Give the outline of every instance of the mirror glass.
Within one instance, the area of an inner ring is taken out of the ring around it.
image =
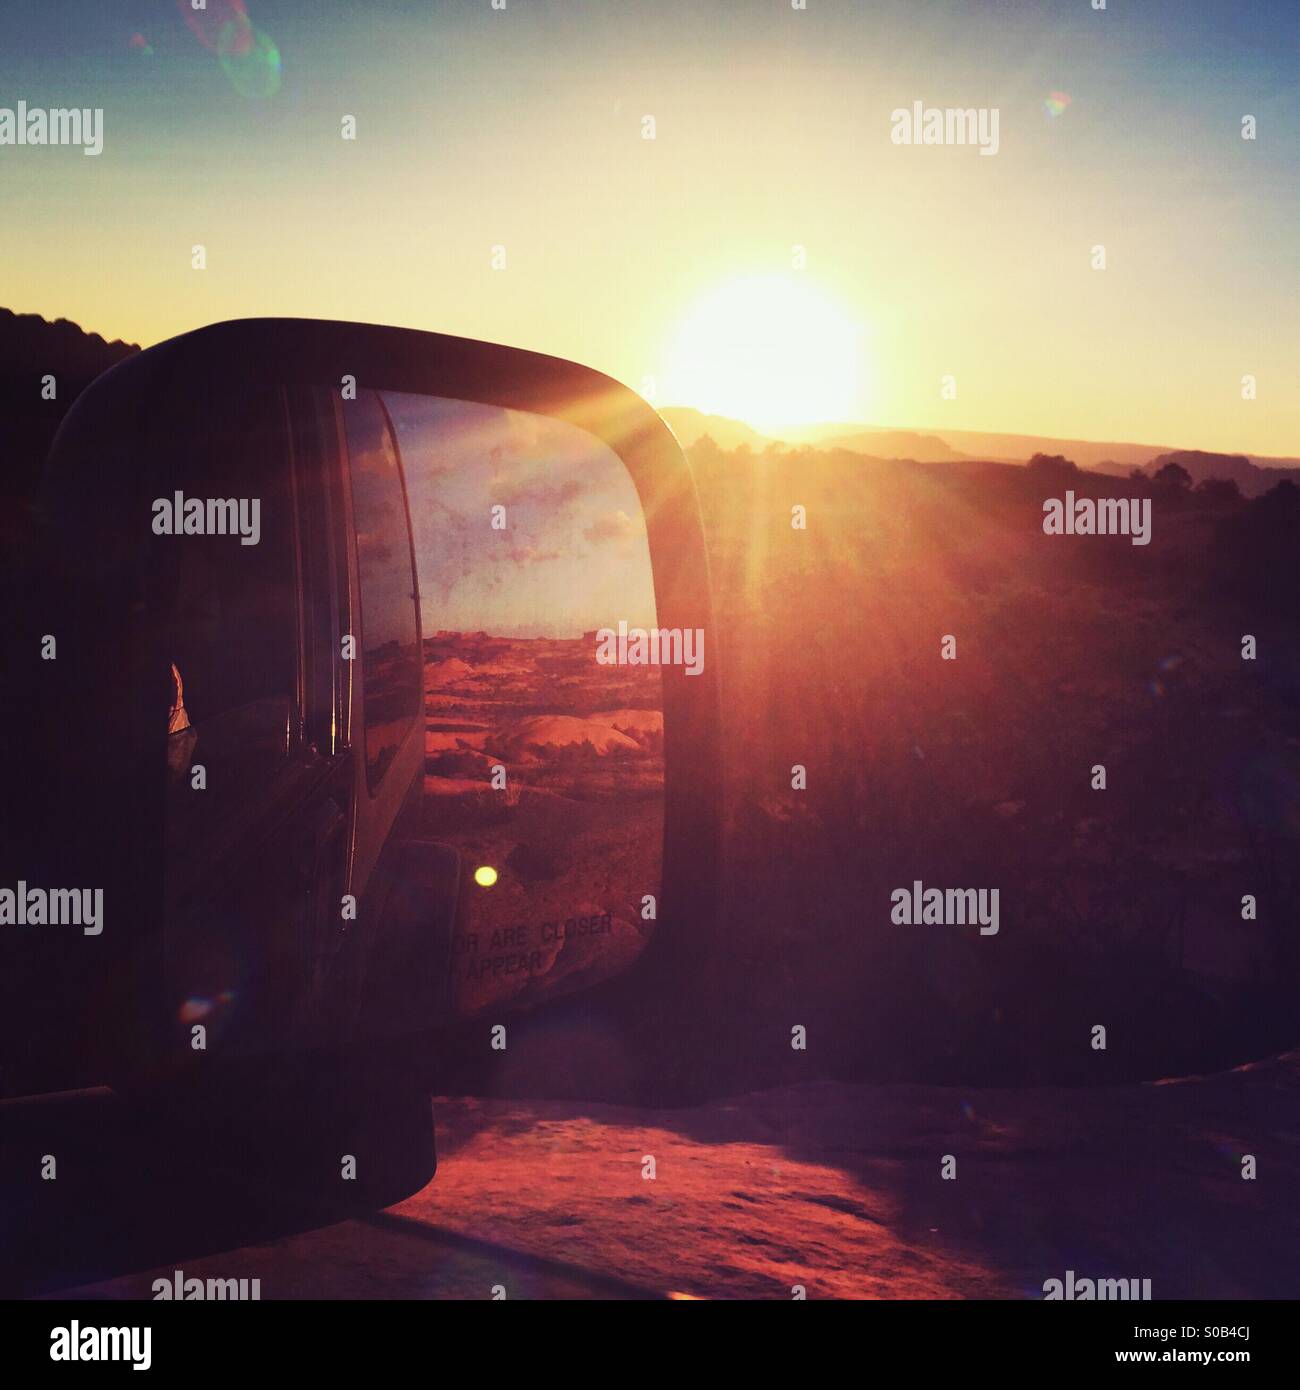
[[[469,872],[452,964],[456,1013],[467,1018],[507,1002],[518,1008],[621,974],[644,948],[654,930],[662,863],[664,792],[662,690],[659,665],[637,663],[636,642],[617,643],[613,635],[655,628],[656,609],[644,515],[627,467],[607,445],[576,426],[548,417],[448,399],[380,392],[406,478],[420,592],[426,751],[422,833],[458,849]]]

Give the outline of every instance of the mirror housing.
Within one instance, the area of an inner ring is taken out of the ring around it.
[[[160,344],[115,366],[81,395],[53,442],[41,496],[43,570],[24,650],[36,653],[41,634],[58,634],[57,661],[33,660],[30,682],[43,725],[27,747],[42,803],[21,849],[26,880],[103,888],[104,928],[94,939],[55,934],[35,942],[32,969],[52,987],[42,1003],[28,995],[8,1011],[24,1039],[66,1036],[69,1015],[86,1020],[76,1045],[52,1053],[58,1084],[90,1084],[123,1074],[153,1074],[201,1024],[211,1000],[185,1001],[179,1020],[167,1002],[166,739],[156,712],[163,699],[184,704],[151,619],[166,598],[151,582],[140,544],[150,504],[192,422],[225,418],[237,437],[243,422],[228,417],[251,392],[329,388],[343,400],[355,388],[433,396],[547,416],[585,431],[609,447],[625,466],[643,506],[659,627],[701,630],[709,656],[696,674],[663,668],[664,841],[662,886],[654,933],[628,973],[595,988],[608,1007],[625,1008],[697,974],[713,947],[721,862],[722,793],[718,691],[707,561],[700,515],[687,461],[667,426],[643,400],[609,377],[565,361],[507,347],[409,330],[325,321],[262,319],[218,324]],[[365,852],[367,881],[384,864],[406,881],[386,897],[407,936],[408,955],[377,964],[394,989],[411,982],[407,1003],[444,998],[447,938],[464,900],[464,871],[445,848],[401,833],[401,817],[424,774],[422,719],[415,739],[402,744],[399,770]],[[270,1046],[337,1045],[339,1019],[295,1019]],[[316,806],[301,852],[309,863],[338,817]],[[419,1024],[424,1003],[406,1013],[363,1008],[391,1034]],[[325,973],[348,947],[327,939],[311,952]],[[423,954],[418,934],[421,894],[430,900]],[[351,709],[343,709],[339,745],[350,738]],[[93,750],[71,734],[93,726]],[[310,890],[329,901],[337,885]],[[260,970],[254,951],[240,965]]]

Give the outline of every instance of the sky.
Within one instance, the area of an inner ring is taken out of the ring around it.
[[[829,419],[931,429],[984,429],[1282,455],[1300,454],[1297,44],[1300,10],[1291,0],[1109,0],[1101,12],[1088,0],[806,0],[505,0],[380,0],[364,5],[251,0],[219,54],[223,0],[187,25],[190,0],[7,0],[0,17],[0,105],[103,107],[105,148],[97,158],[70,148],[0,146],[0,303],[145,345],[216,320],[262,314],[341,318],[435,330],[550,352],[607,371],[654,401],[735,415],[767,430]],[[893,143],[893,112],[914,105],[997,110],[999,149]],[[1256,140],[1241,139],[1244,115],[1256,118]],[[342,139],[343,117],[356,117],[356,140]],[[205,247],[206,269],[192,268],[192,246]]]
[[[403,462],[427,636],[439,630],[486,631],[495,636],[572,638],[625,621],[631,627],[655,627],[653,576],[643,510],[628,469],[609,446],[570,422],[494,406],[405,393],[383,392]],[[492,526],[493,507],[500,507],[499,527]]]

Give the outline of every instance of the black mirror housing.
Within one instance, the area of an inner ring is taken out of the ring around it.
[[[196,422],[218,421],[233,441],[255,426],[238,412],[255,397],[279,395],[296,449],[302,429],[301,393],[403,392],[545,416],[588,432],[621,459],[642,503],[659,627],[704,633],[705,656],[696,671],[663,666],[663,875],[654,931],[635,965],[597,989],[626,1001],[694,975],[711,950],[721,867],[722,788],[717,667],[704,537],[690,469],[669,428],[645,402],[618,382],[575,364],[521,350],[411,330],[332,322],[266,319],[220,323],[159,345],[114,367],[82,394],[54,440],[42,494],[42,574],[29,607],[31,671],[22,674],[43,717],[26,755],[41,766],[41,804],[22,847],[26,880],[103,888],[104,928],[92,942],[51,927],[31,948],[39,976],[55,983],[44,1019],[31,997],[10,1013],[14,1035],[50,1032],[68,1043],[50,1069],[59,1084],[84,1084],[158,1069],[210,1015],[213,1000],[168,1000],[167,769],[189,776],[192,762],[155,714],[164,701],[185,706],[160,619],[168,591],[146,553],[150,508],[174,493],[167,480],[193,476],[177,444],[194,438]],[[429,894],[430,976],[419,983],[420,999],[438,997],[437,958],[457,909],[465,866],[400,829],[426,762],[423,719],[387,752],[383,795],[359,800],[349,862],[359,898],[381,863],[399,866]],[[350,949],[347,929],[334,930],[338,886],[318,867],[348,811],[348,782],[334,753],[348,741],[349,692],[341,689],[328,737],[297,730],[305,757],[301,779],[317,800],[299,847],[316,904],[304,909],[305,954],[323,971]],[[325,498],[312,521],[302,478],[259,483],[297,490],[298,555],[319,554],[321,583],[347,583],[348,548],[333,531],[356,524],[350,506]],[[305,1036],[327,1044],[344,1024],[342,1016],[273,1021],[262,1034],[276,1047]],[[283,654],[300,692],[314,677],[305,649]],[[393,899],[407,925],[419,919],[410,885]],[[40,661],[36,642],[46,633],[58,636],[57,660]],[[240,968],[259,971],[253,943],[242,942]],[[68,1042],[69,1012],[85,1019],[85,1030]],[[313,582],[300,562],[299,584]]]

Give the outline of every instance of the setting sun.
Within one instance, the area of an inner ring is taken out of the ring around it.
[[[742,420],[760,429],[822,421],[866,418],[871,412],[861,324],[853,321],[828,295],[797,277],[769,275],[734,279],[698,300],[681,320],[670,343],[659,391],[662,399]]]

